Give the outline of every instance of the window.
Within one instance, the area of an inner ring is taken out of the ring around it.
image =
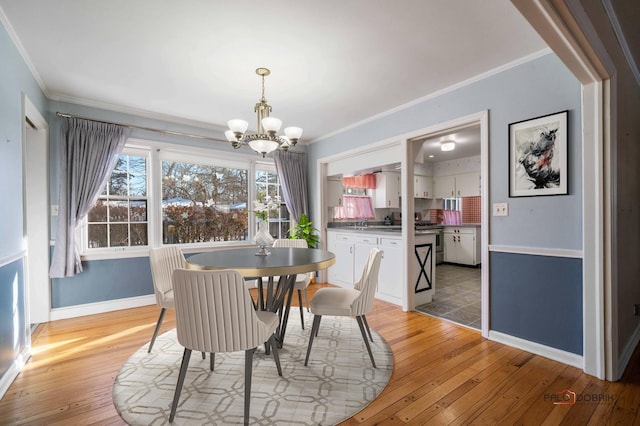
[[[147,168],[147,155],[135,155],[126,153],[119,156],[117,163],[104,189],[93,208],[89,212],[87,216],[87,230],[86,247],[91,249],[98,248],[145,246],[149,245],[148,230]]]
[[[275,211],[271,211],[269,215],[269,231],[272,237],[280,239],[287,238],[290,226],[290,215],[281,195],[281,189],[276,171],[272,169],[263,168],[256,170],[256,193],[259,200],[265,195],[272,197],[279,196],[281,200],[281,204],[279,209]]]
[[[135,257],[147,252],[144,248],[166,244],[181,244],[194,251],[204,246],[250,243],[257,229],[253,229],[253,215],[249,214],[252,202],[259,194],[282,195],[274,165],[257,160],[252,156],[235,153],[231,155],[225,152],[160,142],[129,139],[127,144],[98,200],[88,214],[80,231],[83,242],[83,259],[100,259],[118,257]],[[289,230],[289,215],[286,206],[283,202],[279,210],[270,213],[270,232],[274,238],[286,238]]]
[[[183,244],[228,241],[243,241],[248,239],[248,221],[247,212],[248,190],[248,170],[187,162],[163,160],[161,165],[162,169],[162,243],[167,244]]]

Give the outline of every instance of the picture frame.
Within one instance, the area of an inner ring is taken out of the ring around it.
[[[535,196],[564,195],[568,194],[568,110],[509,124],[509,197],[524,197]]]

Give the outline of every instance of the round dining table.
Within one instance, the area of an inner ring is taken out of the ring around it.
[[[296,275],[326,269],[336,262],[334,253],[325,250],[306,248],[268,248],[269,255],[256,255],[258,248],[232,248],[200,253],[187,257],[187,269],[209,270],[232,269],[237,271],[246,279],[257,279],[260,298],[256,308],[279,313],[280,319],[280,325],[277,334],[279,346],[283,345],[292,298]],[[265,305],[261,301],[263,290],[263,277],[268,277],[267,298]],[[279,277],[276,283],[273,277]]]

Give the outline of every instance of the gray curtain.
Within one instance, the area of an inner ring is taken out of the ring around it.
[[[62,117],[59,153],[59,213],[56,239],[50,272],[52,278],[70,277],[82,271],[79,251],[76,245],[75,235],[76,228],[95,202],[117,162],[118,158],[132,130],[122,126],[75,118]]]
[[[288,209],[294,220],[298,222],[300,217],[303,213],[308,215],[307,173],[307,160],[306,153],[283,151],[278,150],[274,152],[274,160],[283,194],[282,194]]]

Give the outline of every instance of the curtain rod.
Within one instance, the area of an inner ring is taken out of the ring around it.
[[[181,132],[166,130],[157,129],[149,127],[140,126],[136,125],[132,125],[114,122],[101,120],[69,114],[68,113],[56,112],[56,115],[60,117],[72,118],[76,118],[100,123],[117,125],[133,129],[137,129],[147,131],[159,133],[186,137],[204,140],[211,140],[209,141],[228,143],[226,139],[225,140],[216,138],[198,135]],[[288,150],[288,152],[296,154],[301,154],[304,152],[299,152]]]
[[[175,131],[157,129],[155,128],[120,123],[101,120],[97,120],[92,118],[84,117],[73,115],[66,113],[56,112],[56,115],[60,117],[75,118],[92,121],[100,123],[117,125],[133,129],[136,129],[153,132],[172,135],[181,136],[198,139],[209,140],[217,142],[221,142],[228,143],[228,141],[221,139],[210,137],[198,135]]]

